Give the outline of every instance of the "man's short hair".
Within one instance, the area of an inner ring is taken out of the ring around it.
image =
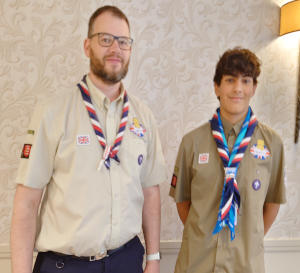
[[[254,84],[257,84],[257,78],[260,73],[260,61],[254,53],[247,49],[236,47],[237,48],[227,50],[220,58],[217,64],[215,73],[214,78],[214,83],[220,86],[223,75],[229,75],[236,76],[240,74],[244,76],[248,76],[252,78]]]
[[[130,27],[128,19],[126,16],[118,7],[114,6],[107,5],[97,9],[91,16],[89,20],[88,31],[88,37],[90,37],[92,35],[94,23],[97,17],[106,12],[108,12],[112,14],[112,15],[121,19],[125,20],[127,24],[129,29],[130,29]]]

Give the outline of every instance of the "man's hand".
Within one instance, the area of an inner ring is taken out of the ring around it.
[[[146,267],[145,268],[144,273],[159,273],[160,271],[160,261],[158,260],[152,260],[154,261],[149,261],[146,263]]]

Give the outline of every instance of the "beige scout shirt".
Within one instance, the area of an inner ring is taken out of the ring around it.
[[[143,188],[159,184],[166,180],[166,173],[164,160],[155,121],[150,110],[134,96],[129,95],[129,112],[128,121],[121,146],[118,154],[121,164],[111,159],[111,167],[108,171],[104,165],[98,172],[97,168],[103,153],[92,127],[79,90],[75,87],[73,92],[62,93],[60,97],[38,106],[32,118],[30,126],[30,133],[26,136],[25,144],[32,144],[30,155],[28,159],[22,157],[16,181],[26,186],[40,189],[47,187],[39,216],[39,227],[36,240],[36,248],[40,251],[53,251],[80,256],[88,256],[98,254],[105,250],[119,247],[141,232],[143,200]],[[86,77],[87,81],[96,110],[107,140],[109,144],[113,143],[118,129],[122,111],[124,90],[122,86],[121,96],[111,103]],[[134,117],[146,131],[144,136],[140,137],[129,129],[133,122]]]
[[[176,187],[171,187],[170,194],[176,202],[191,201],[190,209],[183,233],[182,243],[175,270],[175,273],[264,273],[264,248],[263,241],[264,235],[263,208],[264,202],[285,203],[284,170],[284,162],[283,145],[278,135],[265,125],[258,123],[243,159],[240,164],[237,175],[237,181],[241,198],[241,203],[236,230],[236,238],[231,242],[228,226],[216,235],[212,235],[216,222],[222,193],[224,174],[223,164],[217,152],[215,141],[212,136],[210,124],[207,123],[184,136],[179,150],[174,173],[173,186],[177,177]],[[223,120],[225,136],[231,149],[243,123],[233,126],[228,122]],[[250,151],[257,143],[263,144],[271,154],[264,160],[256,158]]]

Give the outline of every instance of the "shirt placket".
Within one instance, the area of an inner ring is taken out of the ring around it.
[[[109,172],[110,176],[111,194],[112,194],[111,199],[111,210],[112,208],[111,215],[111,236],[110,245],[113,247],[117,246],[120,239],[120,212],[121,214],[120,208],[121,206],[120,201],[120,180],[118,177],[118,171],[114,169],[117,168],[118,163],[114,160],[110,159],[111,165]],[[118,120],[117,101],[113,101],[108,107],[106,118],[106,136],[107,144],[113,146],[115,138],[117,133],[118,127]]]
[[[226,225],[226,227],[222,229],[218,235],[217,242],[216,256],[216,260],[213,273],[225,273],[224,264],[226,264],[226,260],[229,255],[228,251],[228,246],[230,243],[230,233],[228,228]],[[227,141],[229,151],[231,152],[233,148],[236,139],[236,135],[234,129],[232,128],[229,132],[228,134]]]

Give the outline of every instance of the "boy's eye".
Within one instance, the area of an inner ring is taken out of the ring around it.
[[[243,81],[243,83],[248,84],[252,81],[251,80],[250,78],[244,78]]]

